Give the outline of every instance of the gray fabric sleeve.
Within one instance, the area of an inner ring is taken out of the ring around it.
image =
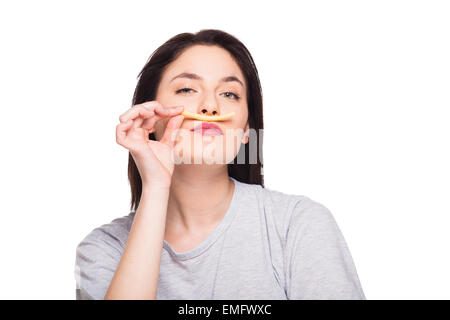
[[[121,252],[122,243],[108,228],[104,227],[95,229],[78,244],[76,251],[75,271],[76,285],[76,300],[103,300],[121,257]]]
[[[308,201],[299,201],[291,214],[286,236],[286,248],[285,262],[287,278],[287,298],[294,300],[366,300],[347,244],[332,214],[324,205],[307,198]]]

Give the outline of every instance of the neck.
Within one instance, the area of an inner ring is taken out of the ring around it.
[[[226,165],[213,165],[182,164],[176,165],[172,177],[166,220],[166,233],[182,233],[194,234],[199,230],[209,229],[219,224],[227,211],[233,195],[234,189],[234,184],[229,177]]]

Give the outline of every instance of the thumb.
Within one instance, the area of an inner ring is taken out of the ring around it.
[[[177,130],[179,129],[184,119],[184,115],[179,115],[172,117],[168,122],[163,136],[160,141],[160,142],[172,147],[174,146],[175,140],[177,134]]]

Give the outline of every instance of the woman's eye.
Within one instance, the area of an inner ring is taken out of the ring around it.
[[[228,98],[229,97],[231,96],[226,94],[231,94],[232,97],[235,97],[231,99],[239,100],[241,98],[236,94],[235,94],[232,92],[225,92],[225,94]]]
[[[176,91],[177,95],[179,93],[185,93],[189,91],[190,90],[194,90],[190,88],[183,88]]]
[[[225,92],[226,97],[236,100],[238,100],[241,98],[238,95],[232,92]],[[187,93],[191,91],[195,91],[195,90],[185,87],[187,88],[183,88],[176,91],[176,94],[183,93]]]

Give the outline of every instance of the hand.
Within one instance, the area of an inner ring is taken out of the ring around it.
[[[183,111],[184,106],[170,107],[166,108],[156,101],[151,101],[135,105],[119,117],[120,123],[116,128],[116,142],[122,146],[129,150],[135,162],[140,174],[143,186],[148,184],[166,187],[170,186],[172,176],[174,168],[173,148],[175,139],[172,133],[181,127],[184,116],[179,114]],[[154,126],[157,121],[164,118],[170,118],[167,124],[163,137],[159,141],[149,140],[149,133],[154,132]]]

